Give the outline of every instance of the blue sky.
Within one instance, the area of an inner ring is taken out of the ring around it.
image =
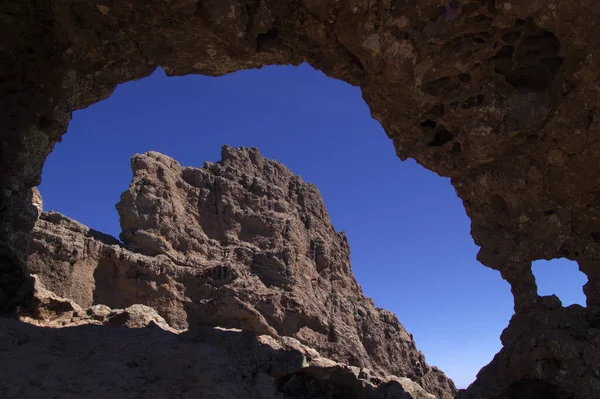
[[[95,229],[117,236],[120,231],[115,204],[132,179],[128,161],[134,153],[156,150],[172,157],[184,165],[201,166],[205,160],[218,161],[222,145],[258,147],[265,156],[279,161],[320,189],[336,230],[346,230],[351,247],[353,271],[366,294],[374,299],[377,306],[393,310],[412,335],[430,364],[439,366],[461,387],[466,387],[501,347],[499,337],[512,315],[512,299],[508,285],[497,272],[483,266],[475,260],[477,249],[469,235],[470,223],[449,181],[421,167],[411,160],[402,162],[397,158],[392,144],[377,121],[373,120],[358,88],[330,78],[304,64],[299,67],[273,67],[239,72],[219,78],[193,76],[168,78],[160,69],[146,79],[120,85],[109,99],[74,113],[68,132],[49,157],[44,169],[41,188],[45,210],[59,211]],[[556,293],[566,304],[585,302],[581,288],[586,280],[573,263],[560,260],[535,264],[540,294]]]

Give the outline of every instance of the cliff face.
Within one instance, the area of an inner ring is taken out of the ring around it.
[[[183,167],[167,156],[154,152],[134,156],[131,161],[133,180],[117,205],[121,221],[123,246],[113,238],[94,231],[59,214],[43,213],[36,227],[29,259],[29,269],[38,275],[45,286],[60,295],[70,298],[83,307],[99,304],[122,308],[138,303],[153,307],[172,327],[193,329],[201,325],[245,329],[274,337],[293,337],[322,355],[340,362],[414,380],[441,399],[453,398],[455,387],[441,371],[426,364],[423,354],[417,350],[413,339],[392,313],[375,307],[372,300],[364,296],[351,271],[349,245],[344,233],[334,231],[319,191],[277,162],[265,159],[256,149],[235,149],[225,146],[219,163],[205,163],[203,168]]]

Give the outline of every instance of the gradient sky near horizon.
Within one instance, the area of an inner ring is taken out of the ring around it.
[[[377,121],[373,120],[358,88],[330,78],[303,63],[300,67],[276,66],[240,72],[217,78],[200,76],[168,77],[159,69],[148,78],[120,85],[111,97],[86,109],[75,112],[68,131],[46,162],[40,187],[45,209],[59,211],[95,229],[118,237],[120,229],[115,205],[131,180],[130,157],[136,153],[155,150],[174,158],[183,165],[202,166],[204,161],[219,161],[221,145],[258,147],[265,156],[279,161],[320,189],[335,228],[347,232],[352,252],[352,268],[365,293],[374,299],[377,306],[393,311],[415,339],[429,364],[438,366],[462,389],[470,384],[481,367],[487,364],[501,348],[499,337],[513,313],[509,286],[496,271],[484,267],[475,260],[477,249],[470,236],[470,222],[449,180],[428,171],[411,160],[402,162],[397,158],[392,144]],[[587,281],[574,263],[564,260],[534,263],[540,294],[557,294],[564,304],[585,304],[581,286]]]

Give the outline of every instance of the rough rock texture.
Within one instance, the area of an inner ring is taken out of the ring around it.
[[[289,337],[275,338],[241,330],[204,327],[178,334],[151,308],[138,304],[123,310],[113,310],[103,305],[92,306],[85,311],[71,300],[60,297],[44,288],[34,275],[34,298],[27,310],[29,315],[22,314],[19,320],[0,318],[0,348],[4,361],[0,367],[0,393],[3,398],[45,398],[49,397],[72,398],[193,398],[230,399],[245,398],[268,399],[316,398],[329,399],[355,398],[360,399],[436,399],[414,382],[406,378],[370,374],[369,370],[348,366],[320,356],[318,352]]]
[[[104,305],[94,305],[84,309],[71,299],[62,297],[47,289],[36,275],[32,275],[34,283],[34,298],[27,308],[20,309],[19,319],[27,323],[45,327],[59,328],[64,327],[71,327],[88,324],[122,326],[130,328],[142,328],[152,324],[172,333],[177,333],[178,331],[169,326],[167,322],[153,309],[147,306],[139,304],[132,305],[125,309],[112,309]]]
[[[174,327],[194,329],[197,324],[247,329],[276,337],[290,336],[317,350],[325,356],[350,365],[410,378],[441,399],[452,398],[455,392],[453,383],[437,369],[426,364],[423,354],[417,350],[413,338],[391,312],[374,307],[373,301],[364,296],[351,271],[349,246],[345,235],[334,230],[317,187],[303,181],[280,163],[266,159],[255,149],[234,149],[224,145],[220,163],[206,163],[203,168],[183,167],[167,156],[154,152],[134,156],[131,161],[134,176],[129,189],[123,193],[117,208],[121,217],[123,248],[117,241],[56,213],[44,213],[36,226],[29,262],[30,271],[38,274],[47,287],[85,307],[95,304],[124,307],[139,303],[151,306]]]
[[[201,74],[216,76],[241,69],[273,64],[297,64],[305,60],[328,75],[360,86],[374,117],[381,122],[402,160],[410,157],[451,180],[472,221],[472,236],[481,249],[478,260],[499,272],[511,285],[517,312],[534,314],[544,308],[531,271],[532,260],[565,257],[577,261],[589,280],[585,287],[588,306],[600,306],[600,173],[597,167],[600,156],[600,37],[597,33],[600,20],[600,2],[593,0],[530,1],[388,0],[298,0],[166,1],[66,0],[57,2],[30,0],[5,0],[0,6],[0,199],[0,308],[10,310],[33,293],[26,268],[27,247],[38,213],[32,202],[32,188],[39,183],[44,160],[66,129],[72,110],[82,108],[108,97],[117,84],[149,75],[159,65],[170,75]]]
[[[460,392],[456,399],[501,398],[563,399],[600,398],[600,308],[585,309],[576,304],[563,309],[557,297],[553,296],[552,301],[548,300],[544,309],[531,314],[515,314],[501,337],[504,347],[491,363],[481,370],[475,383],[465,392]]]

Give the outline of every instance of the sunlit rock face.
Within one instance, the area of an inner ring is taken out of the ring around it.
[[[222,150],[222,161],[206,164],[201,168],[183,167],[175,160],[156,152],[135,155],[131,161],[133,180],[117,205],[121,220],[123,245],[113,238],[94,231],[57,213],[44,213],[36,225],[28,266],[49,289],[76,302],[83,307],[101,304],[121,309],[138,303],[153,307],[173,327],[193,329],[200,325],[245,329],[275,337],[290,336],[315,349],[324,356],[351,365],[370,369],[376,372],[410,378],[441,399],[452,398],[456,392],[453,383],[438,369],[428,365],[409,334],[392,313],[375,307],[372,300],[364,296],[351,271],[349,246],[345,234],[334,229],[318,189],[300,178],[278,162],[266,159],[255,149],[234,149],[225,145]]]
[[[0,317],[0,350],[10,361],[1,365],[0,389],[4,397],[33,398],[47,397],[106,398],[172,397],[193,398],[201,397],[231,399],[244,398],[269,399],[347,398],[368,399],[436,399],[411,379],[377,373],[333,361],[323,357],[315,350],[290,337],[274,337],[241,330],[201,326],[189,331],[176,331],[150,307],[138,304],[122,309],[112,309],[104,305],[96,305],[84,309],[72,300],[59,296],[45,288],[40,279],[33,274],[33,300],[19,312],[19,319]]]
[[[201,74],[216,76],[236,70],[274,64],[296,64],[305,61],[332,77],[360,86],[374,117],[381,122],[401,159],[414,158],[425,167],[450,178],[472,221],[472,236],[481,249],[478,260],[497,271],[512,285],[516,313],[533,315],[546,307],[538,296],[531,268],[532,260],[564,257],[577,261],[589,280],[585,287],[588,307],[600,305],[600,222],[598,162],[600,155],[600,90],[598,85],[600,48],[597,32],[600,3],[594,0],[541,2],[523,1],[359,1],[209,1],[87,2],[46,2],[6,0],[0,6],[1,65],[0,70],[0,144],[0,302],[6,311],[29,300],[32,290],[26,267],[27,248],[39,211],[32,203],[32,187],[38,185],[44,160],[65,131],[72,111],[106,98],[119,83],[147,76],[159,65],[170,75]],[[547,384],[561,384],[549,373],[540,378]],[[510,384],[487,397],[508,395]],[[574,381],[581,378],[571,367],[565,371]],[[594,322],[585,328],[595,332]]]

